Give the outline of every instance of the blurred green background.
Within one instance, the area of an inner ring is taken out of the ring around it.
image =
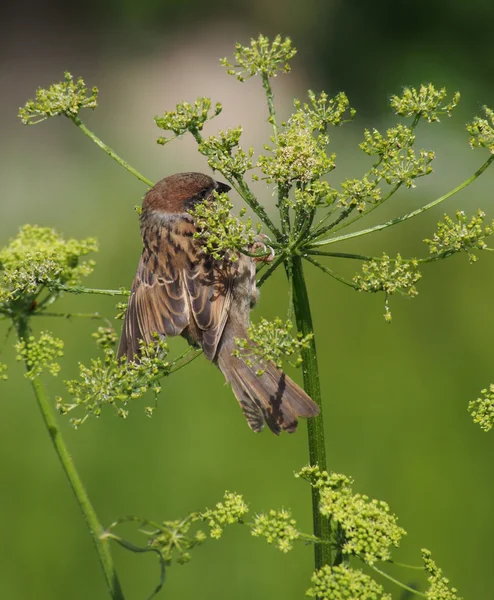
[[[188,138],[159,148],[153,117],[179,102],[207,94],[225,104],[223,113],[206,131],[244,124],[245,140],[260,149],[269,136],[262,90],[257,80],[240,84],[226,74],[216,59],[231,54],[235,41],[246,42],[257,33],[290,35],[299,51],[291,75],[277,78],[274,89],[281,114],[288,114],[293,96],[303,97],[306,90],[346,91],[358,113],[355,122],[334,133],[333,146],[340,159],[331,181],[361,176],[369,163],[358,149],[364,127],[386,128],[396,121],[387,106],[388,97],[405,86],[431,81],[463,95],[454,117],[438,125],[419,127],[419,145],[436,150],[435,174],[375,213],[375,223],[428,202],[461,182],[486,160],[486,152],[469,150],[464,124],[486,105],[494,106],[494,85],[492,60],[494,4],[482,0],[403,3],[269,0],[236,3],[162,0],[87,2],[79,6],[29,0],[0,8],[1,244],[5,244],[24,222],[54,227],[69,237],[97,236],[101,244],[97,269],[86,284],[96,287],[130,286],[141,248],[136,214],[133,210],[146,188],[107,157],[65,119],[53,119],[37,127],[22,127],[15,115],[37,86],[59,81],[65,69],[100,87],[100,108],[82,116],[90,128],[153,181],[179,170],[209,170]],[[395,559],[417,565],[420,547],[427,546],[465,598],[492,598],[494,463],[494,435],[481,432],[467,414],[467,404],[493,379],[493,257],[487,253],[473,266],[464,255],[424,267],[418,299],[392,301],[393,324],[383,322],[383,297],[358,294],[308,267],[324,398],[330,469],[354,476],[356,490],[387,501],[408,533]],[[103,524],[128,513],[169,520],[214,504],[227,488],[244,494],[254,512],[281,506],[292,509],[302,528],[310,530],[310,491],[291,474],[307,462],[305,423],[294,436],[251,433],[220,373],[201,358],[165,382],[158,409],[151,420],[143,415],[144,402],[137,402],[125,422],[110,412],[75,431],[61,418],[66,439]],[[0,599],[106,599],[105,583],[89,537],[45,431],[29,385],[13,358],[13,335],[4,324],[1,360],[10,363],[10,379],[1,387],[0,452]],[[162,598],[302,598],[309,585],[313,550],[300,546],[286,557],[239,527],[227,531],[222,540],[195,550],[191,564],[170,568]],[[445,211],[484,209],[492,218],[494,171],[488,171],[476,183],[434,211],[376,236],[341,244],[340,251],[426,255],[423,239],[430,236]],[[46,381],[51,396],[65,393],[62,380],[76,376],[78,360],[86,362],[97,352],[90,339],[97,322],[44,319],[36,321],[37,330],[49,328],[67,341],[63,375]],[[146,598],[157,582],[158,571],[155,556],[135,555],[115,547],[116,561],[129,599]],[[281,272],[266,285],[254,317],[285,315],[286,286]],[[98,311],[112,318],[116,298],[65,297],[57,308],[68,311]],[[331,266],[351,276],[360,266],[334,260]],[[262,200],[273,209],[271,191],[256,187]],[[401,576],[414,585],[414,571]]]

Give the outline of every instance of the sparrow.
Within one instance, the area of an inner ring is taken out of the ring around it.
[[[250,365],[234,354],[236,338],[248,339],[249,314],[260,296],[256,284],[256,259],[239,252],[235,261],[228,257],[218,260],[205,253],[200,240],[194,235],[197,231],[191,211],[197,203],[214,201],[214,192],[225,193],[231,190],[229,186],[201,173],[189,172],[172,175],[159,181],[144,197],[140,221],[143,249],[131,291],[118,350],[118,357],[125,357],[129,361],[139,361],[140,339],[149,344],[157,335],[165,337],[182,335],[191,345],[201,347],[206,358],[218,367],[230,384],[251,429],[260,432],[265,424],[277,435],[282,431],[295,432],[299,417],[314,417],[320,412],[317,404],[294,382],[271,362],[253,359]]]

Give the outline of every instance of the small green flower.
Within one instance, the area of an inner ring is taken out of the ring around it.
[[[115,319],[120,320],[124,320],[128,305],[128,302],[119,302],[116,304],[117,314],[115,315]]]
[[[381,585],[360,570],[352,569],[342,565],[333,567],[326,565],[313,574],[311,580],[313,585],[306,593],[306,595],[321,600],[391,600],[390,594],[385,594]]]
[[[404,88],[402,96],[393,96],[391,99],[391,106],[397,114],[404,117],[408,117],[412,116],[425,118],[429,122],[439,122],[439,116],[444,115],[451,116],[451,112],[458,104],[460,97],[459,91],[454,94],[452,100],[448,103],[444,103],[447,93],[445,88],[438,90],[430,83],[429,84],[420,86],[419,91],[415,88]]]
[[[192,525],[199,520],[199,514],[193,513],[184,519],[172,521],[165,521],[159,524],[158,528],[148,534],[148,547],[159,551],[166,565],[171,564],[174,558],[178,564],[184,564],[189,561],[191,557],[190,550],[204,542],[206,538],[202,531],[198,531],[192,535],[189,532]]]
[[[443,576],[442,571],[431,558],[431,552],[426,549],[422,549],[422,558],[424,562],[425,569],[429,575],[428,580],[430,585],[426,593],[427,600],[462,600],[457,594],[457,589],[449,587],[449,580]]]
[[[399,155],[403,150],[413,146],[415,141],[415,136],[411,129],[399,123],[396,127],[388,129],[384,137],[376,128],[371,132],[366,129],[364,133],[364,140],[360,145],[361,150],[370,156],[377,156],[387,160],[392,159]]]
[[[366,207],[366,203],[377,204],[381,201],[381,188],[378,187],[378,181],[368,179],[366,175],[362,180],[355,179],[351,180],[347,180],[341,184],[343,190],[338,197],[339,205],[343,207],[355,207],[359,212],[363,212]]]
[[[318,466],[306,466],[295,476],[306,480],[315,488],[319,490],[320,504],[319,509],[322,514],[330,519],[337,545],[343,554],[359,556],[363,560],[371,565],[378,560],[386,561],[391,559],[391,547],[398,547],[401,537],[407,533],[397,525],[397,517],[390,513],[387,503],[371,499],[367,496],[353,493],[352,488],[353,480],[345,475],[323,471]]]
[[[259,514],[254,517],[251,533],[256,537],[265,537],[269,544],[275,543],[280,552],[287,553],[293,548],[293,542],[300,537],[300,533],[296,528],[296,521],[291,518],[291,513],[283,509],[279,510],[270,510],[268,514]]]
[[[328,182],[323,180],[317,180],[301,187],[297,187],[294,192],[294,200],[290,196],[287,200],[287,204],[297,212],[306,213],[311,213],[316,207],[327,207],[332,205],[338,200],[340,196],[336,190],[332,188]]]
[[[494,111],[486,106],[483,109],[487,118],[483,119],[479,117],[475,117],[471,123],[467,125],[467,130],[471,137],[469,141],[471,148],[482,147],[487,149],[492,153],[494,153]]]
[[[109,327],[99,327],[96,332],[91,335],[95,340],[97,345],[103,349],[111,349],[115,347],[117,342],[117,335],[114,329]]]
[[[80,78],[74,81],[72,75],[68,72],[64,72],[64,82],[53,84],[47,89],[38,88],[35,100],[29,100],[24,107],[19,109],[19,117],[24,124],[37,124],[51,117],[59,115],[64,115],[70,118],[76,117],[82,108],[89,108],[93,109],[97,107],[98,87],[93,87],[89,97],[84,81]]]
[[[240,147],[239,143],[242,132],[242,126],[234,129],[229,129],[226,131],[219,131],[218,136],[212,136],[202,142],[199,147],[199,151],[206,156],[210,167],[214,170],[218,170],[227,178],[241,179],[245,173],[253,167],[253,155],[254,151],[252,147],[246,152]],[[238,149],[233,153],[234,148]]]
[[[468,410],[472,417],[474,422],[480,426],[483,431],[490,431],[494,426],[494,384],[490,384],[488,388],[481,390],[482,397],[469,402]]]
[[[52,229],[26,225],[21,228],[17,237],[12,240],[9,245],[0,250],[0,312],[10,315],[22,308],[31,312],[39,309],[35,299],[47,288],[55,289],[59,285],[77,285],[83,277],[88,275],[93,271],[94,261],[80,261],[81,258],[92,252],[97,251],[97,244],[93,237],[80,241],[73,239],[65,240]]]
[[[92,359],[89,367],[79,363],[79,379],[75,380],[65,381],[69,393],[75,402],[68,404],[58,397],[57,407],[61,414],[66,414],[77,408],[83,410],[85,414],[80,418],[72,418],[71,422],[74,427],[80,426],[91,415],[99,417],[104,406],[108,405],[112,406],[119,416],[125,419],[128,415],[127,407],[130,402],[141,397],[150,389],[156,398],[161,389],[158,383],[159,379],[169,374],[173,362],[167,360],[168,347],[164,340],[156,336],[155,341],[148,344],[141,340],[139,362],[128,362],[124,359],[117,360],[114,355],[113,348],[105,345],[114,339],[112,335],[100,333],[96,335],[98,345],[104,348],[104,358]],[[146,406],[145,410],[148,417],[152,413],[152,409]]]
[[[7,369],[8,369],[7,365],[3,363],[0,363],[0,380],[5,381],[8,379]]]
[[[265,147],[271,154],[259,156],[258,166],[265,176],[268,183],[274,183],[281,187],[289,187],[296,182],[305,185],[310,184],[335,168],[335,155],[328,156],[325,149],[329,141],[328,136],[320,134],[315,137],[311,128],[298,117],[295,113],[285,125],[285,129],[279,133],[277,143],[274,148],[267,146]]]
[[[205,253],[210,255],[217,260],[221,260],[227,257],[234,262],[238,259],[238,252],[243,250],[247,251],[254,243],[261,228],[259,223],[254,231],[252,221],[249,217],[245,222],[230,213],[233,206],[227,194],[219,194],[215,192],[213,201],[205,203],[198,203],[191,212],[198,230],[194,235],[202,244]],[[239,215],[241,217],[245,216],[246,210],[242,209]]]
[[[217,539],[220,538],[226,525],[237,523],[242,521],[243,517],[248,513],[248,507],[245,503],[241,495],[227,491],[224,495],[224,502],[217,502],[215,509],[208,509],[201,514],[201,518],[208,523],[210,530],[210,537]]]
[[[362,274],[356,274],[353,280],[358,287],[358,291],[370,292],[373,293],[381,291],[385,293],[385,321],[391,321],[391,314],[388,303],[388,297],[397,292],[401,293],[410,297],[415,297],[418,293],[415,286],[421,277],[421,273],[418,270],[418,261],[414,259],[408,261],[404,259],[398,254],[396,259],[392,259],[384,253],[382,259],[378,260],[365,261],[362,266]]]
[[[63,350],[64,344],[62,340],[55,338],[48,332],[42,332],[38,340],[33,336],[29,336],[28,342],[21,340],[16,344],[17,358],[18,361],[24,361],[28,369],[25,376],[32,380],[40,376],[43,371],[47,370],[51,375],[56,376],[61,368],[57,359],[63,356]]]
[[[295,477],[309,482],[312,487],[317,489],[326,488],[331,488],[332,490],[351,491],[351,487],[353,484],[353,479],[342,474],[325,471],[321,471],[320,467],[316,465],[309,465],[302,468],[299,472],[295,474]]]
[[[398,526],[396,516],[390,513],[389,506],[385,502],[372,499],[365,495],[353,494],[349,488],[335,489],[328,487],[320,489],[320,513],[331,519],[333,524],[338,526],[337,532],[338,544],[344,554],[358,556],[371,565],[380,560],[385,561],[391,559],[391,546],[398,547],[401,537],[406,534],[405,530]]]
[[[160,137],[157,141],[159,144],[164,145],[177,137],[181,136],[188,132],[197,135],[203,128],[205,123],[220,114],[222,107],[220,103],[216,104],[212,113],[210,114],[212,103],[210,98],[204,97],[199,97],[192,106],[188,101],[177,105],[175,111],[169,111],[164,113],[163,117],[155,117],[155,122],[158,127],[166,131],[172,131],[175,137],[169,138]]]
[[[293,326],[289,320],[284,323],[280,318],[270,321],[263,318],[258,324],[250,325],[248,329],[248,339],[236,339],[236,348],[234,355],[243,359],[248,366],[252,366],[259,361],[263,364],[273,361],[281,370],[284,358],[296,356],[294,366],[298,366],[302,361],[300,354],[301,350],[308,347],[312,334],[305,336],[299,333],[294,338],[290,332]],[[258,374],[263,375],[264,370],[261,366]]]
[[[471,252],[472,249],[483,250],[488,246],[484,240],[494,232],[494,221],[489,225],[483,227],[483,221],[486,215],[481,210],[477,210],[477,214],[468,219],[463,211],[456,211],[456,222],[445,214],[444,221],[438,223],[438,229],[431,239],[425,239],[424,242],[429,245],[431,254],[440,255],[447,255],[464,250],[468,255],[470,263],[477,261],[477,256]]]
[[[296,53],[296,49],[292,47],[290,38],[286,37],[283,41],[280,35],[276,36],[272,42],[266,37],[261,34],[257,39],[251,39],[250,46],[243,46],[238,42],[235,47],[234,58],[236,62],[232,64],[225,58],[221,59],[221,64],[227,68],[228,74],[236,76],[238,80],[242,82],[246,79],[258,74],[262,76],[271,77],[276,77],[278,72],[287,73],[290,71],[289,61]]]
[[[294,100],[294,105],[297,110],[296,114],[300,115],[305,123],[314,131],[325,133],[329,126],[339,126],[353,120],[356,114],[356,110],[350,107],[348,98],[344,92],[339,93],[331,99],[325,92],[321,92],[318,97],[311,89],[308,92],[309,103],[301,103],[298,99]]]

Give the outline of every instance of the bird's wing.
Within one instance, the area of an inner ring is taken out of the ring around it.
[[[156,333],[166,336],[180,335],[188,326],[199,333],[198,338],[207,358],[213,361],[227,319],[231,303],[233,284],[236,271],[235,263],[228,261],[217,261],[203,254],[192,237],[194,229],[189,223],[185,222],[161,231],[153,248],[145,246],[139,264],[130,295],[118,352],[119,357],[125,355],[129,361],[139,354],[139,339],[149,343]]]
[[[149,343],[153,340],[153,335],[157,333],[166,336],[177,336],[189,325],[190,312],[187,294],[181,272],[172,253],[168,252],[151,252],[149,248],[145,248],[141,257],[133,284],[126,313],[119,349],[118,356],[126,355],[128,360],[139,354],[139,339]]]
[[[236,269],[235,263],[227,260],[217,261],[201,254],[196,262],[189,261],[183,271],[185,286],[188,294],[190,310],[196,325],[202,333],[201,338],[201,345],[206,356],[209,360],[213,360],[216,354],[217,348],[227,320],[232,300],[232,293]]]

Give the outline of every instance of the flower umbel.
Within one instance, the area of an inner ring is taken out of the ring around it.
[[[359,288],[359,291],[372,292],[385,292],[385,321],[391,321],[391,313],[388,304],[388,297],[397,292],[401,293],[410,297],[416,296],[418,292],[415,286],[421,277],[421,273],[418,270],[418,261],[414,259],[410,260],[405,260],[398,254],[396,259],[392,259],[384,253],[382,259],[378,260],[365,261],[362,266],[362,275],[358,274],[352,279]]]
[[[286,37],[283,41],[281,36],[277,35],[272,42],[265,36],[261,35],[256,39],[251,39],[250,46],[242,46],[239,42],[235,46],[234,58],[236,62],[231,64],[226,57],[220,61],[223,66],[227,68],[227,74],[236,76],[238,80],[242,82],[246,79],[258,74],[268,77],[276,77],[278,72],[287,73],[290,71],[290,67],[289,62],[296,53],[296,49],[292,47],[290,38]]]
[[[424,562],[425,569],[429,575],[428,580],[430,585],[426,593],[427,600],[462,600],[457,594],[457,589],[449,587],[449,580],[443,576],[442,571],[431,558],[431,552],[426,549],[422,549],[422,558]]]
[[[472,417],[475,424],[478,423],[482,430],[489,431],[494,427],[494,384],[490,384],[488,388],[481,390],[482,397],[469,402],[468,410]]]
[[[456,222],[445,214],[444,221],[438,223],[438,229],[431,239],[425,239],[424,242],[429,245],[431,254],[438,255],[443,255],[450,254],[464,250],[468,255],[470,262],[476,262],[477,256],[471,252],[472,249],[483,250],[488,246],[484,240],[494,232],[494,222],[487,226],[483,226],[483,222],[485,215],[484,211],[478,210],[476,215],[472,216],[469,220],[463,211],[456,211]]]
[[[397,517],[390,513],[387,503],[371,499],[367,496],[353,493],[351,485],[353,481],[345,475],[323,471],[318,466],[309,466],[304,468],[295,476],[306,480],[315,488],[319,490],[320,503],[319,508],[321,514],[330,519],[337,545],[342,554],[357,556],[371,565],[380,560],[385,561],[391,559],[391,546],[398,547],[401,537],[407,533],[397,525]]]
[[[343,554],[360,556],[367,563],[373,565],[377,560],[385,561],[391,559],[391,546],[398,547],[401,537],[406,534],[405,530],[397,525],[397,517],[391,513],[386,502],[370,499],[367,495],[353,494],[349,488],[335,489],[328,487],[320,490],[320,513],[331,519],[334,525],[338,525],[337,532],[338,543]]]
[[[412,116],[425,118],[429,122],[439,122],[439,117],[443,115],[451,116],[451,112],[458,104],[460,97],[460,93],[456,92],[449,103],[444,103],[447,93],[445,87],[438,90],[430,83],[426,85],[421,85],[419,89],[405,87],[402,96],[393,95],[391,99],[391,106],[396,113],[401,116],[408,117]]]
[[[248,507],[245,503],[241,495],[227,491],[224,495],[224,502],[217,502],[215,509],[208,509],[200,515],[203,520],[207,522],[210,528],[210,536],[216,539],[220,538],[226,525],[237,523],[242,521],[243,517],[248,513]]]
[[[248,339],[236,339],[236,349],[234,355],[244,360],[247,365],[251,366],[260,360],[261,364],[272,361],[280,370],[283,365],[283,360],[287,357],[296,356],[294,365],[299,366],[302,360],[299,353],[303,348],[307,348],[313,334],[303,335],[299,333],[294,338],[290,332],[293,326],[289,320],[284,323],[280,318],[270,321],[264,318],[257,324],[252,324],[248,329]],[[261,367],[257,373],[261,376],[264,371]]]
[[[99,417],[104,405],[111,405],[120,417],[126,418],[128,414],[127,406],[131,400],[135,400],[141,397],[150,389],[156,398],[161,389],[159,385],[159,379],[169,374],[174,362],[167,361],[168,345],[156,335],[156,340],[148,344],[141,340],[139,362],[127,362],[124,358],[116,360],[112,347],[108,345],[113,339],[105,330],[99,330],[97,343],[104,348],[104,358],[92,359],[89,367],[79,363],[79,379],[65,382],[69,393],[75,401],[70,404],[65,403],[60,397],[57,401],[57,407],[61,414],[65,414],[77,408],[81,408],[86,413],[83,417],[70,419],[75,428],[79,426],[91,415]],[[146,407],[146,412],[149,416],[152,412],[152,407]]]
[[[190,132],[194,135],[198,135],[203,128],[205,123],[220,114],[222,107],[220,103],[217,102],[211,114],[212,100],[206,97],[200,97],[192,104],[185,102],[177,105],[175,110],[166,112],[162,117],[155,117],[155,122],[158,127],[166,131],[171,131],[175,134],[174,137],[168,138],[161,137],[157,139],[158,144],[164,145],[176,138]]]
[[[97,107],[98,87],[93,87],[89,96],[83,79],[79,78],[75,82],[70,72],[64,72],[64,81],[52,85],[47,89],[38,88],[35,100],[29,100],[24,107],[19,109],[18,116],[24,124],[30,125],[39,123],[51,117],[59,115],[64,115],[70,118],[76,117],[82,108],[89,108],[93,109]]]
[[[239,143],[242,132],[242,126],[234,129],[229,129],[226,131],[219,131],[218,136],[212,136],[202,142],[199,147],[199,151],[207,157],[209,166],[214,170],[218,170],[228,179],[232,178],[239,179],[249,170],[253,168],[253,155],[254,151],[251,147],[246,153],[241,147]],[[234,148],[238,149],[233,153]]]
[[[479,117],[475,117],[471,123],[467,125],[467,130],[471,137],[469,141],[471,148],[482,147],[487,149],[494,155],[494,111],[488,107],[484,107],[484,111],[487,118],[483,119]]]
[[[332,567],[327,564],[313,574],[311,579],[313,586],[307,590],[306,595],[321,600],[391,600],[390,594],[384,594],[382,586],[370,577],[359,570],[349,568],[342,565]]]
[[[29,336],[28,341],[20,340],[16,343],[17,357],[17,361],[24,361],[28,369],[25,375],[29,379],[33,380],[38,377],[45,370],[55,377],[61,369],[57,359],[63,356],[64,341],[54,337],[48,332],[42,332],[38,340],[33,336]]]
[[[238,260],[238,252],[247,251],[254,243],[261,228],[260,223],[255,230],[249,217],[245,222],[240,219],[247,213],[245,208],[240,211],[239,218],[232,214],[233,205],[229,199],[228,195],[223,193],[219,194],[215,192],[213,200],[206,203],[199,203],[190,211],[194,219],[195,224],[198,230],[193,236],[201,242],[205,253],[210,255],[216,260],[221,260],[228,257],[232,261]]]
[[[46,288],[54,290],[60,285],[77,285],[83,277],[88,275],[93,271],[94,261],[80,261],[81,258],[92,252],[97,251],[96,239],[90,238],[80,241],[73,239],[65,240],[52,229],[35,226],[25,225],[7,247],[0,250],[0,312],[11,315],[23,308],[32,312],[39,312],[48,304],[49,300],[37,302],[38,297]]]
[[[299,538],[300,534],[296,527],[296,521],[291,518],[291,513],[286,510],[283,509],[279,510],[271,510],[266,514],[259,514],[254,517],[251,532],[254,537],[265,537],[269,544],[275,543],[278,549],[284,553],[289,552],[293,547],[293,541]]]

